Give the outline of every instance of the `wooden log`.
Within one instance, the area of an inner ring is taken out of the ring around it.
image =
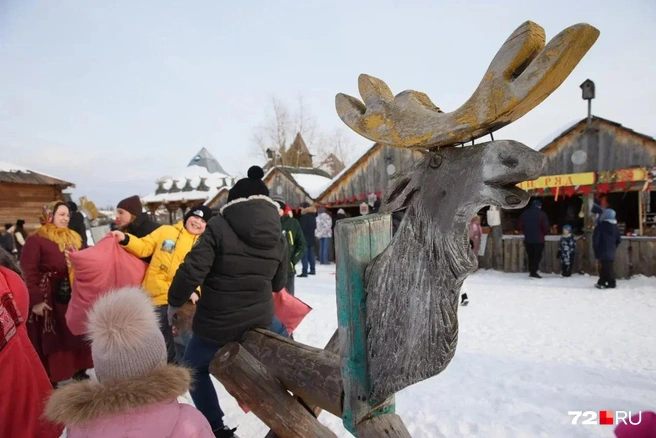
[[[411,436],[400,417],[394,413],[389,413],[367,419],[360,423],[356,429],[356,436],[359,438],[379,438],[383,437],[396,438],[411,438]]]
[[[299,343],[266,330],[255,329],[249,332],[241,345],[267,368],[269,372],[297,397],[301,398],[306,405],[317,406],[339,417],[342,416],[342,402],[343,388],[339,358],[337,354]]]
[[[254,412],[256,416],[266,424],[281,438],[328,437],[337,437],[334,433],[324,426],[293,397],[286,390],[267,370],[265,366],[258,361],[240,345],[236,343],[230,343],[219,350],[215,358],[210,365],[210,373],[219,380],[230,394]]]
[[[630,248],[629,254],[630,260],[629,258],[630,274],[631,276],[641,274],[643,273],[641,268],[640,261],[640,250],[642,246],[640,241],[635,241],[637,242],[633,242]]]
[[[373,410],[370,402],[371,384],[368,365],[366,320],[366,295],[364,283],[366,269],[371,260],[383,251],[391,241],[392,231],[391,215],[377,214],[341,220],[336,224],[335,233],[337,253],[337,295],[340,362],[344,387],[343,418],[344,425],[351,433],[355,433],[357,424]],[[394,405],[391,401],[390,409],[393,413]]]
[[[513,272],[512,270],[511,251],[512,239],[502,239],[503,249],[503,272]]]
[[[336,330],[324,348],[325,351],[332,353],[339,354],[339,339],[338,330]],[[306,405],[311,409],[314,416],[318,417],[322,410],[320,407],[316,406]],[[273,430],[269,430],[265,438],[279,438]],[[299,397],[295,397],[300,401],[302,401]]]
[[[504,258],[503,253],[504,250],[503,245],[503,231],[502,226],[496,226],[492,228],[493,250],[494,248],[493,257],[493,269],[500,271],[504,271],[504,266],[503,262]]]
[[[511,263],[511,272],[515,273],[519,272],[519,251],[518,253],[519,245],[519,239],[510,239],[511,245],[510,257]]]

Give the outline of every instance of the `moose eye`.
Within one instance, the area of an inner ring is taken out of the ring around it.
[[[442,156],[438,154],[433,154],[429,162],[429,167],[433,169],[436,169],[440,167],[442,163]]]
[[[517,158],[516,158],[511,155],[503,153],[499,155],[499,159],[501,163],[505,166],[510,168],[514,168],[518,165],[518,161]]]

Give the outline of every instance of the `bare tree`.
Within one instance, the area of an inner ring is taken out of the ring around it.
[[[267,162],[273,162],[277,165],[289,165],[292,163],[286,163],[285,153],[299,132],[305,141],[307,146],[311,149],[316,138],[317,128],[316,120],[311,114],[303,101],[303,97],[299,95],[297,109],[292,111],[278,98],[273,95],[265,122],[257,126],[254,131],[253,137],[254,149],[253,153]]]
[[[317,147],[317,152],[315,162],[315,167],[324,169],[333,176],[340,172],[351,160],[354,146],[342,128],[336,128],[331,134],[323,136]]]

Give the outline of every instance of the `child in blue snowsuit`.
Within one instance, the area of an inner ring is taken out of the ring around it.
[[[571,233],[572,229],[570,225],[564,225],[561,238],[559,243],[558,256],[561,262],[562,277],[570,277],[572,272],[572,267],[576,249],[576,241]]]

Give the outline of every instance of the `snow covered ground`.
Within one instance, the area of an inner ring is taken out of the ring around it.
[[[577,276],[567,279],[547,275],[543,280],[530,280],[523,274],[507,274],[489,271],[480,271],[467,280],[464,287],[470,298],[469,306],[460,308],[460,338],[455,358],[442,374],[397,393],[397,411],[403,418],[413,437],[481,437],[492,438],[531,437],[613,437],[613,426],[587,425],[572,425],[568,411],[632,410],[656,410],[656,278],[640,278],[618,282],[618,289],[601,291],[592,287],[595,277]],[[295,340],[322,348],[336,329],[336,315],[334,266],[326,267],[318,266],[318,276],[296,280],[297,295],[314,308],[295,333]],[[220,384],[216,382],[226,422],[231,427],[240,426],[237,433],[242,437],[263,437],[268,429],[251,413],[245,415]],[[341,437],[350,437],[337,417],[324,413],[319,418]]]

